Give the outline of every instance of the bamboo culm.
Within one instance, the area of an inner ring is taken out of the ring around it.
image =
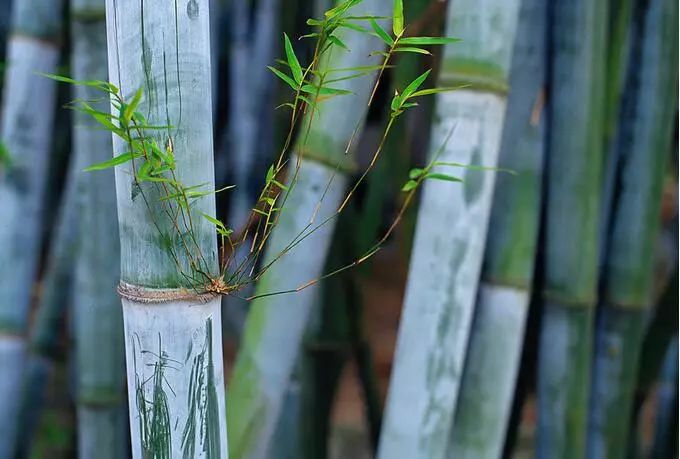
[[[230,386],[229,424],[231,453],[235,458],[264,458],[273,445],[275,427],[282,409],[288,383],[300,353],[300,347],[315,298],[312,291],[305,289],[293,295],[279,295],[260,298],[253,301],[246,323],[242,343]],[[307,226],[314,215],[315,226],[336,213],[346,195],[346,172],[350,166],[345,159],[345,149],[355,130],[364,120],[365,107],[376,75],[369,76],[338,82],[338,88],[352,90],[355,95],[338,97],[325,101],[315,115],[308,133],[303,133],[294,148],[302,157],[296,182],[266,249],[264,263],[271,261]],[[335,221],[331,220],[283,256],[258,282],[256,295],[294,289],[322,275]],[[352,51],[347,52],[334,46],[332,64],[336,69],[379,64],[380,59],[368,54],[383,47],[378,39],[351,33],[342,39]],[[368,0],[356,7],[356,14],[386,15],[392,3],[386,0]],[[294,166],[298,159],[295,155],[288,160]]]
[[[461,169],[462,184],[433,180],[425,183],[420,206],[406,292],[378,453],[379,459],[420,458],[437,459],[446,457],[473,313],[495,178],[492,172]],[[497,1],[481,3],[476,1],[452,0],[448,7],[446,35],[463,39],[460,43],[446,46],[438,86],[449,87],[458,84],[470,84],[469,88],[437,95],[435,116],[430,149],[432,157],[439,150],[438,161],[494,167],[497,162],[505,109],[508,78],[520,1]],[[436,166],[435,171],[445,172]]]
[[[39,72],[53,73],[58,65],[62,1],[17,0],[13,3],[10,35],[8,40],[0,138],[10,155],[11,165],[0,165],[0,259],[4,261],[0,265],[0,394],[0,411],[4,414],[0,422],[0,457],[9,457],[13,454],[25,367],[26,337],[32,288],[35,278],[42,232],[43,199],[56,99],[54,82],[40,76]]]
[[[547,49],[545,41],[548,2],[544,0],[522,0],[510,77],[510,91],[498,167],[514,170],[518,175],[500,174],[497,178],[478,296],[449,450],[450,456],[495,459],[502,455],[518,371],[532,286],[541,208],[543,161],[545,145],[545,88]]]
[[[549,147],[547,166],[547,191],[545,223],[545,252],[542,299],[543,313],[539,340],[538,375],[538,404],[537,457],[571,458],[585,456],[589,386],[592,346],[592,325],[597,293],[598,237],[600,209],[601,172],[604,155],[603,124],[604,45],[606,33],[606,2],[574,1],[559,0],[551,4],[549,31],[552,49],[550,62]]]
[[[80,183],[79,200],[79,227],[88,234],[81,238],[76,265],[74,297],[74,320],[77,380],[76,390],[78,437],[78,453],[81,458],[119,458],[127,455],[128,428],[124,384],[124,353],[122,313],[116,288],[120,273],[119,263],[120,255],[116,213],[113,169],[81,173],[82,167],[76,180]],[[72,42],[71,66],[74,78],[84,80],[108,80],[105,9],[105,0],[71,0]],[[98,128],[96,121],[86,114],[76,113],[74,119],[73,153],[76,163],[87,165],[104,161],[110,157],[112,146],[110,133]],[[78,99],[95,101],[101,95],[89,88],[77,86],[74,93]],[[92,105],[104,112],[108,109],[104,101]]]
[[[608,243],[603,268],[603,289],[597,319],[588,442],[589,458],[619,458],[625,456],[636,380],[639,354],[642,344],[644,328],[654,293],[655,244],[659,235],[662,189],[677,107],[668,100],[677,100],[677,53],[678,27],[674,18],[678,12],[677,2],[666,0],[651,1],[636,17],[642,22],[639,36],[635,37],[638,53],[632,57],[628,83],[629,105],[622,113],[619,132],[623,137],[618,144],[621,149],[621,167],[618,173],[619,189],[613,210]]]
[[[194,200],[184,216],[191,219],[191,241],[194,251],[182,251],[177,244],[169,251],[164,234],[175,234],[171,218],[165,218],[153,183],[138,184],[132,162],[116,167],[115,175],[121,256],[121,282],[118,289],[122,298],[132,452],[133,458],[183,456],[201,458],[227,458],[226,412],[222,350],[220,297],[203,291],[190,278],[197,266],[193,258],[200,254],[202,270],[209,276],[218,277],[216,228],[202,214],[215,218],[215,195],[209,194]],[[144,133],[174,152],[175,169],[179,182],[187,186],[202,185],[203,190],[214,191],[210,47],[209,0],[191,0],[183,3],[158,0],[106,0],[109,77],[125,99],[130,100],[140,87],[144,89],[143,97],[137,109],[150,124],[166,128]],[[113,150],[116,155],[129,151],[124,139],[114,136]],[[185,239],[181,233],[174,239]]]

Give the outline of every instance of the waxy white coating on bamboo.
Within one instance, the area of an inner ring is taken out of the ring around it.
[[[415,458],[444,458],[461,378],[484,246],[494,181],[494,173],[460,170],[466,184],[426,180],[419,212],[413,252],[396,350],[379,450],[380,459]],[[466,90],[438,95],[436,118],[431,147],[436,150],[444,143],[449,133],[453,132],[438,160],[469,164],[496,165],[505,108],[505,97]]]
[[[154,303],[137,302],[123,297],[127,376],[129,391],[129,407],[133,457],[141,459],[145,457],[143,446],[148,439],[142,427],[142,415],[139,409],[143,396],[149,409],[153,401],[166,398],[168,418],[153,420],[161,425],[160,430],[168,429],[169,434],[171,457],[182,457],[189,442],[196,443],[191,458],[227,458],[226,426],[221,325],[221,297],[215,296],[206,302],[184,299]],[[212,427],[219,435],[218,448],[211,451],[205,436]],[[209,392],[213,388],[216,399],[211,401]],[[215,418],[207,413],[212,409],[217,409]],[[211,382],[210,374],[211,370],[215,379]],[[193,432],[186,436],[185,431]]]
[[[501,457],[518,373],[529,303],[529,294],[527,290],[497,285],[481,283],[479,289],[475,320],[470,339],[475,345],[468,348],[467,361],[477,363],[466,367],[460,394],[469,391],[470,397],[477,396],[469,402],[481,420],[482,429],[465,429],[464,425],[454,425],[449,452],[452,457],[466,459],[496,459]]]
[[[31,293],[35,275],[41,236],[42,205],[55,104],[55,82],[37,74],[41,72],[54,72],[58,59],[58,48],[51,43],[16,35],[9,39],[0,136],[12,159],[11,169],[0,168],[0,327],[4,332],[18,336],[0,336],[0,385],[3,389],[0,399],[0,457],[11,457],[13,447],[25,364],[23,359]]]

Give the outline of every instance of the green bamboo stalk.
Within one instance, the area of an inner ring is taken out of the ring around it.
[[[44,397],[48,382],[60,350],[59,342],[64,330],[68,307],[72,298],[78,235],[77,179],[82,166],[73,159],[69,165],[66,187],[61,200],[54,238],[47,260],[40,299],[30,331],[28,350],[28,364],[24,380],[21,407],[20,428],[16,444],[17,448],[17,457],[27,457],[42,413]]]
[[[0,395],[0,411],[4,414],[0,422],[0,457],[10,457],[16,437],[18,416],[25,365],[26,336],[32,288],[35,277],[42,231],[42,206],[55,104],[55,83],[40,76],[36,72],[54,72],[58,62],[61,31],[61,15],[62,1],[16,0],[13,7],[10,37],[8,41],[0,139],[9,155],[9,163],[0,164],[0,276]]]
[[[510,91],[498,166],[516,171],[518,175],[501,174],[497,179],[477,302],[449,450],[451,457],[498,458],[502,454],[518,372],[532,287],[541,208],[543,160],[545,145],[545,95],[547,48],[545,40],[548,2],[544,0],[522,0],[510,78]]]
[[[76,392],[78,427],[78,453],[80,458],[119,458],[127,455],[127,414],[125,410],[123,322],[116,287],[120,274],[119,262],[120,256],[119,241],[115,230],[117,221],[113,171],[109,169],[87,173],[78,172],[79,189],[80,207],[79,224],[81,235],[75,280],[74,307],[77,381]],[[70,10],[72,33],[72,71],[74,78],[84,80],[108,80],[107,60],[105,0],[71,0]],[[74,119],[73,153],[77,164],[99,163],[108,159],[112,151],[111,133],[98,128],[97,122],[89,115],[76,113]],[[75,88],[76,99],[95,100],[102,95],[91,88],[79,86]],[[91,104],[104,113],[107,108],[106,101]]]
[[[635,38],[639,44],[640,54],[634,58],[630,76],[633,95],[632,105],[622,115],[620,131],[624,137],[620,144],[622,161],[618,183],[620,187],[613,212],[603,276],[603,288],[597,323],[588,446],[589,456],[596,458],[621,458],[625,456],[638,363],[646,318],[654,296],[654,247],[658,236],[663,179],[674,124],[677,104],[668,102],[677,100],[678,32],[676,19],[678,11],[677,2],[666,0],[656,0],[648,3],[638,17],[642,22],[641,35]]]
[[[446,457],[466,351],[491,204],[495,175],[490,172],[460,169],[464,185],[441,181],[427,181],[422,195],[405,299],[380,442],[378,457],[382,459],[415,458],[436,459]],[[431,152],[441,151],[438,161],[496,167],[502,131],[512,50],[519,10],[519,1],[495,1],[482,3],[470,0],[453,0],[448,5],[446,35],[461,38],[461,43],[446,46],[438,86],[448,87],[463,83],[470,88],[437,95]],[[436,172],[450,172],[441,165]]]
[[[280,295],[259,298],[253,301],[246,323],[243,340],[230,386],[229,429],[232,456],[236,458],[264,458],[274,446],[272,440],[276,424],[281,412],[285,391],[298,358],[301,344],[315,296],[307,288],[294,295]],[[299,138],[294,150],[302,157],[297,179],[266,249],[265,264],[274,259],[309,223],[313,215],[317,225],[336,212],[344,199],[348,173],[352,168],[345,159],[345,149],[356,128],[363,123],[364,109],[374,82],[375,74],[359,78],[337,82],[337,88],[352,90],[354,94],[335,98],[323,102],[307,132],[307,121],[303,120],[304,132]],[[255,294],[262,294],[294,289],[322,275],[335,221],[331,220],[282,257],[259,281]],[[369,53],[382,47],[380,40],[355,33],[346,33],[341,38],[352,51],[347,52],[334,45],[332,62],[321,63],[339,69],[380,63],[380,57],[369,57]],[[367,0],[355,8],[354,14],[385,15],[391,3],[386,0]],[[296,164],[298,158],[292,157],[289,164]],[[347,73],[337,73],[339,78]]]
[[[604,144],[602,135],[603,119],[604,48],[606,33],[606,2],[560,1],[552,4],[552,22],[550,26],[552,46],[551,70],[550,135],[547,180],[545,270],[542,296],[544,308],[539,343],[538,405],[539,409],[537,453],[539,457],[583,457],[585,452],[593,318],[597,283],[599,211]]]
[[[154,183],[139,183],[131,161],[116,168],[116,188],[121,250],[121,281],[118,291],[122,295],[130,420],[133,457],[227,457],[226,419],[221,330],[220,296],[204,292],[204,287],[191,278],[200,268],[210,279],[218,276],[217,243],[214,225],[201,214],[215,218],[215,196],[211,194],[197,198],[186,209],[179,224],[163,211],[169,203],[161,201]],[[170,2],[163,0],[106,0],[109,60],[109,77],[127,102],[143,87],[143,96],[137,110],[152,125],[166,128],[143,133],[174,154],[176,176],[184,186],[202,185],[202,190],[214,191],[210,49],[209,0]],[[115,136],[113,147],[116,156],[130,149],[123,139]],[[190,243],[191,249],[181,249]]]

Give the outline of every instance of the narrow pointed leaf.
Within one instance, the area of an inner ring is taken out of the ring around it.
[[[394,0],[393,17],[392,24],[393,22],[393,33],[398,37],[403,33],[404,29],[403,0]]]
[[[382,39],[385,43],[389,45],[393,45],[394,41],[389,35],[374,19],[370,19],[369,21],[371,26],[375,32],[378,37]]]
[[[431,55],[431,53],[427,50],[422,48],[412,47],[399,47],[394,49],[395,52],[405,52],[421,54],[426,55]]]
[[[123,164],[133,159],[142,156],[138,153],[134,154],[131,152],[127,152],[116,156],[109,160],[102,162],[94,164],[84,169],[87,172],[107,169],[113,167],[117,165]]]
[[[457,177],[456,177],[441,173],[429,173],[425,175],[425,178],[445,181],[456,182],[463,182],[463,180]]]
[[[301,66],[294,51],[292,44],[289,38],[285,32],[284,34],[285,50],[288,62],[290,66],[293,78],[299,85],[302,81],[303,74]]]
[[[298,89],[298,85],[295,81],[285,74],[274,67],[268,66],[267,68],[271,71],[278,77],[281,79],[290,86],[293,90],[297,91]]]
[[[456,43],[461,41],[457,38],[447,37],[407,37],[399,40],[399,44],[408,45],[442,45]]]

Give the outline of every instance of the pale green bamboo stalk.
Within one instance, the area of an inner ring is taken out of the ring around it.
[[[437,459],[446,457],[466,351],[491,204],[495,175],[491,172],[460,169],[452,173],[465,179],[463,184],[440,181],[426,181],[421,201],[405,299],[380,442],[378,457],[382,459],[417,458]],[[446,46],[438,86],[446,87],[464,83],[470,84],[470,88],[437,95],[431,152],[441,149],[439,161],[488,166],[496,166],[501,139],[511,58],[520,1],[498,1],[452,0],[448,7],[446,35],[461,38],[462,42]]]
[[[28,351],[28,363],[23,386],[21,405],[20,426],[16,445],[17,457],[27,457],[42,413],[44,397],[48,382],[53,370],[59,349],[59,343],[66,319],[68,307],[72,298],[78,235],[77,194],[77,183],[78,175],[83,166],[72,158],[68,171],[66,187],[62,196],[53,241],[51,245],[42,282],[42,291],[33,322],[30,329]]]
[[[312,291],[307,289],[293,295],[270,296],[254,300],[247,319],[242,343],[230,388],[229,424],[231,453],[236,458],[265,458],[276,445],[272,442],[277,421],[280,416],[287,385],[300,352],[300,346],[315,297]],[[355,93],[322,102],[307,133],[305,119],[301,125],[305,128],[294,149],[302,158],[297,180],[268,244],[264,262],[272,261],[309,223],[313,216],[317,225],[336,212],[345,197],[347,174],[352,165],[343,160],[346,147],[358,125],[363,123],[365,108],[375,79],[373,75],[334,83],[334,87],[351,90]],[[331,220],[282,257],[259,281],[256,295],[294,289],[322,275],[335,221]],[[356,33],[348,33],[341,38],[352,51],[348,52],[334,46],[331,63],[322,64],[340,68],[379,64],[380,57],[369,57],[369,52],[383,48],[379,39]],[[367,0],[353,10],[353,14],[385,15],[392,3],[387,0]],[[288,161],[294,165],[297,160],[294,156]],[[347,73],[337,73],[338,78]],[[331,179],[331,186],[325,191]]]
[[[552,22],[549,27],[552,44],[551,69],[549,144],[547,175],[546,229],[543,292],[543,312],[539,347],[537,457],[565,458],[584,457],[585,451],[592,342],[592,324],[597,294],[598,237],[604,151],[603,131],[605,42],[607,17],[606,2],[559,0],[552,3]]]
[[[518,175],[502,174],[497,178],[478,297],[457,408],[454,419],[449,455],[456,458],[495,459],[502,455],[519,366],[532,286],[541,208],[543,161],[545,146],[545,113],[547,45],[546,40],[548,0],[523,0],[521,9],[510,77],[510,91],[498,166],[514,170]]]
[[[40,76],[37,72],[54,72],[58,62],[61,31],[61,15],[62,1],[16,0],[13,6],[11,29],[7,50],[0,140],[10,155],[10,164],[0,164],[0,263],[0,410],[3,414],[0,424],[0,457],[10,457],[16,437],[18,413],[21,397],[21,387],[24,375],[26,338],[32,286],[35,278],[42,228],[42,205],[55,104],[55,83]]]
[[[618,173],[619,189],[612,216],[603,274],[603,287],[596,332],[588,447],[589,458],[624,458],[627,450],[630,420],[639,356],[648,310],[652,305],[654,290],[655,246],[658,238],[663,181],[677,108],[678,51],[677,2],[670,0],[652,0],[641,10],[638,19],[641,23],[640,34],[633,38],[639,45],[639,55],[634,56],[628,83],[631,99],[621,118],[621,167]]]
[[[163,205],[153,183],[138,184],[130,161],[115,169],[121,253],[121,281],[118,292],[122,295],[130,420],[133,457],[227,457],[226,419],[221,330],[220,297],[203,291],[203,286],[187,278],[199,267],[215,279],[218,275],[217,246],[214,225],[201,214],[215,216],[215,198],[213,193],[194,200],[183,217],[191,220],[191,235],[179,234],[171,218],[163,213]],[[214,190],[210,53],[209,0],[171,2],[164,0],[106,0],[109,60],[109,77],[125,100],[130,101],[139,88],[143,88],[143,99],[137,109],[151,125],[170,127],[143,133],[172,151],[176,160],[175,174],[184,187],[202,185],[201,190]],[[129,150],[122,138],[114,137],[114,152],[118,155]],[[182,241],[188,241],[192,249],[184,250]]]
[[[78,454],[81,458],[120,458],[127,456],[127,414],[125,410],[123,322],[116,288],[120,273],[119,265],[120,253],[118,235],[115,229],[117,221],[113,171],[108,170],[83,173],[82,166],[74,180],[79,182],[78,192],[80,208],[79,217],[80,239],[74,291],[74,318],[77,382],[76,386]],[[72,53],[71,62],[73,78],[85,80],[108,80],[107,60],[105,0],[71,0]],[[112,148],[110,133],[98,128],[96,121],[88,115],[75,112],[74,123],[73,154],[76,164],[98,163],[109,159]],[[76,99],[95,100],[102,95],[90,88],[79,86],[75,88]],[[98,110],[107,111],[106,102],[92,103]]]

